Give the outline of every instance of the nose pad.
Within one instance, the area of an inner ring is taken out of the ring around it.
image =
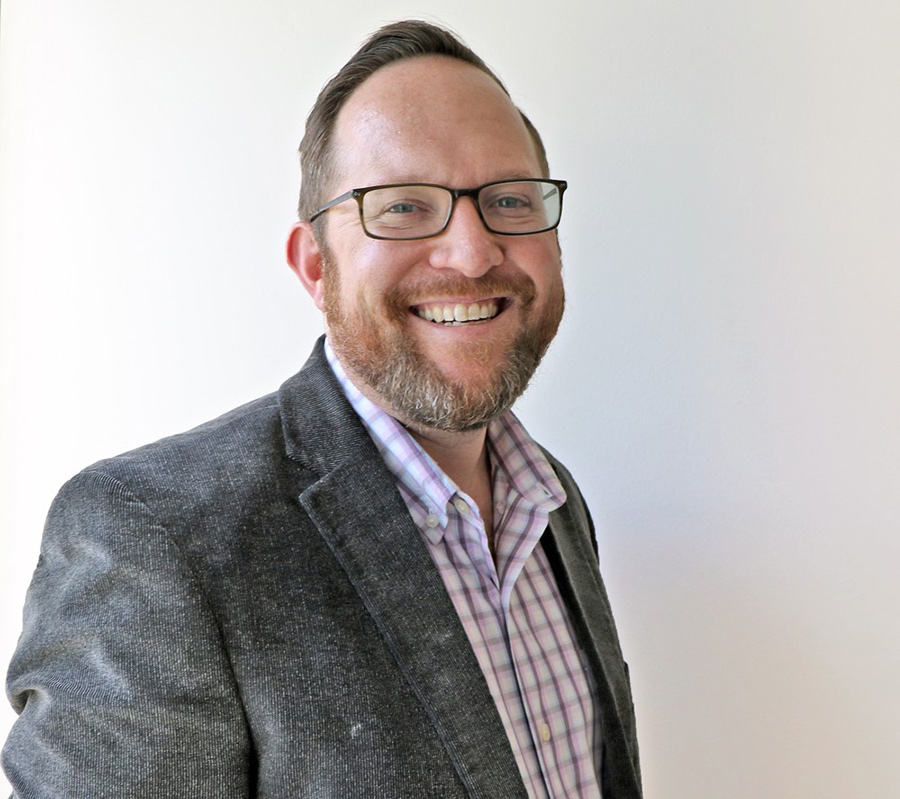
[[[485,227],[473,197],[460,197],[456,202],[449,224],[445,231],[434,239],[435,246],[430,259],[431,265],[436,268],[454,269],[469,277],[479,277],[503,261],[503,251],[498,242],[496,234],[492,233]]]

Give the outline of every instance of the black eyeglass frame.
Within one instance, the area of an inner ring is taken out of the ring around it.
[[[315,211],[308,220],[311,224],[328,210],[352,198],[356,200],[359,211],[361,225],[365,235],[376,240],[399,241],[417,240],[434,237],[443,233],[449,225],[454,212],[457,200],[461,197],[471,197],[473,201],[479,217],[487,230],[498,235],[519,236],[538,234],[556,229],[560,223],[563,209],[563,195],[568,185],[566,181],[546,178],[516,178],[492,181],[474,188],[456,189],[432,183],[392,183],[351,189],[330,201]],[[366,194],[375,190],[404,187],[406,186],[436,188],[443,189],[451,194],[450,210],[442,227],[435,232],[424,235],[398,237],[373,234],[366,227],[363,208],[363,200]],[[559,192],[559,213],[554,224],[538,230],[523,232],[500,231],[491,227],[485,219],[478,198],[481,191],[496,185],[529,182],[552,184]]]

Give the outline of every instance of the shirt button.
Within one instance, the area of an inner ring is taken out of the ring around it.
[[[546,742],[550,741],[551,737],[551,731],[549,726],[545,723],[540,723],[540,736],[542,741]]]
[[[457,510],[463,515],[467,515],[470,509],[466,502],[461,498],[456,498],[453,503]]]
[[[427,526],[431,529],[438,527],[440,523],[439,518],[434,514],[430,514],[426,517],[425,521]]]

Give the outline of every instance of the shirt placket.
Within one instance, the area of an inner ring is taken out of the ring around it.
[[[504,578],[501,588],[502,609],[511,662],[515,672],[528,728],[531,734],[531,743],[540,768],[542,786],[547,796],[560,796],[552,778],[558,763],[554,747],[552,721],[545,709],[545,692],[552,679],[539,646],[530,641],[528,620],[523,618],[523,604],[519,601],[519,590],[524,572],[546,524],[546,514],[535,508],[529,514],[528,523],[517,548],[513,549],[514,561],[503,564]],[[510,512],[515,513],[520,499],[513,495],[510,499]]]
[[[574,796],[599,799],[601,795],[595,777],[583,774],[579,767],[592,763],[595,746],[593,724],[584,716],[583,708],[563,694],[566,686],[573,686],[571,668],[583,668],[580,653],[576,650],[571,653],[572,662],[567,662],[560,645],[560,626],[566,623],[551,601],[537,601],[531,596],[533,579],[538,577],[539,561],[549,568],[541,552],[539,557],[532,558],[519,577],[509,605],[508,626],[513,662],[522,691],[523,702],[536,751],[551,797]]]
[[[474,510],[464,496],[457,494],[447,507],[449,520],[445,542],[448,547],[455,548],[457,563],[462,559],[466,566],[469,600],[472,612],[482,620],[478,622],[483,631],[488,623],[496,632],[475,645],[475,650],[506,729],[515,731],[515,740],[510,741],[528,787],[529,796],[535,799],[543,799],[548,796],[533,738],[529,730],[527,711],[511,650],[500,576],[487,546],[483,523],[478,512]],[[505,663],[513,684],[504,685],[498,666]],[[502,646],[502,653],[491,649],[491,645],[485,641],[494,638],[494,647]]]

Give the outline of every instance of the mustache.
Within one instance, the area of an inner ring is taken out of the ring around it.
[[[421,278],[412,283],[395,287],[387,293],[385,299],[390,308],[406,311],[410,306],[419,304],[431,298],[445,296],[471,297],[473,299],[485,299],[495,297],[505,297],[514,298],[524,305],[530,304],[536,298],[536,286],[528,275],[496,275],[488,274],[473,278],[468,278],[457,274],[438,277]]]

